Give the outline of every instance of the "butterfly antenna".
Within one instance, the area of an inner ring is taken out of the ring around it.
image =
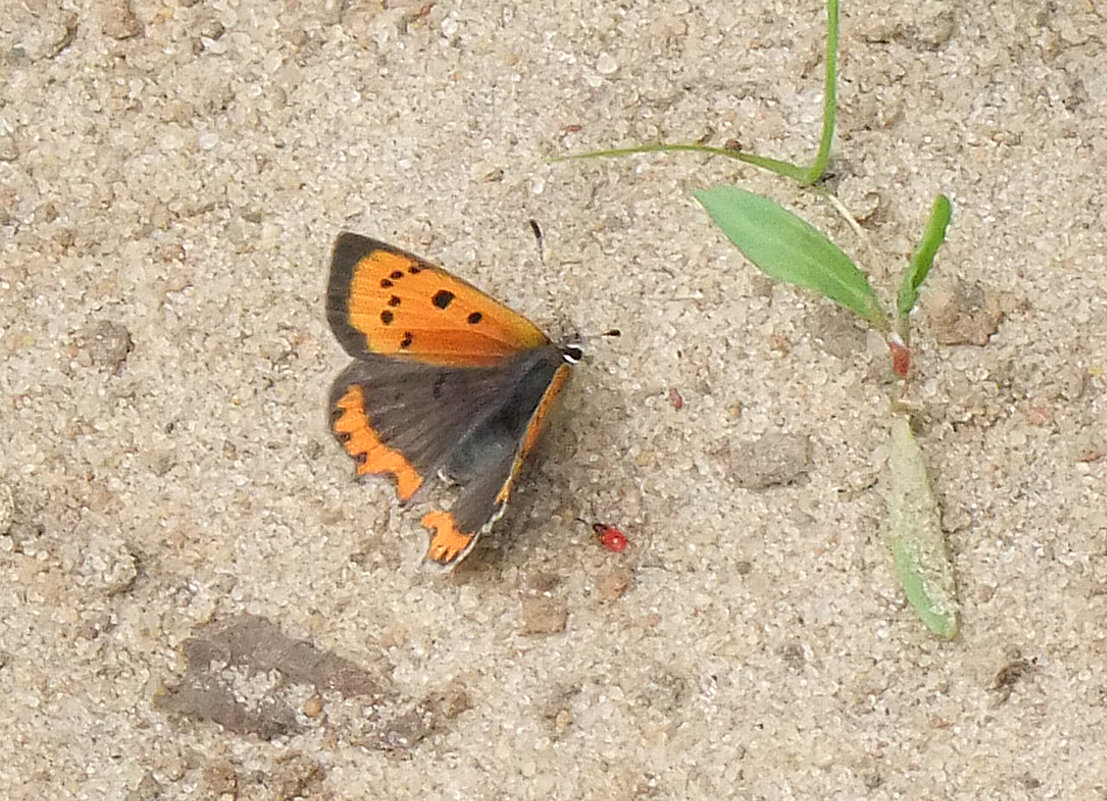
[[[598,334],[590,334],[579,333],[574,337],[573,341],[582,346],[587,346],[593,340],[601,338],[620,337],[622,332],[618,329],[610,329],[606,331]]]
[[[532,218],[528,220],[529,225],[536,241],[540,257],[540,260],[545,261],[544,235],[538,221]]]

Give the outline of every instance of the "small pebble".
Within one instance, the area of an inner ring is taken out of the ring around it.
[[[602,75],[613,75],[618,69],[618,65],[615,59],[609,53],[602,53],[598,58],[596,64],[596,70]]]
[[[553,634],[563,631],[566,627],[568,615],[568,607],[566,603],[559,599],[540,597],[524,599],[522,607],[523,617],[523,633],[529,635],[536,635]]]
[[[84,366],[95,366],[117,374],[133,348],[133,342],[127,328],[120,324],[110,321],[99,321],[78,332],[75,338],[78,363]]]
[[[0,483],[0,536],[5,536],[9,533],[14,517],[14,499],[12,489],[6,484]]]
[[[987,345],[991,335],[996,333],[1004,315],[999,300],[977,283],[960,282],[954,290],[931,292],[926,308],[931,329],[937,342],[943,345]]]
[[[613,601],[623,596],[634,582],[634,572],[629,568],[621,567],[612,570],[600,576],[596,582],[597,595],[601,601]]]
[[[750,489],[763,489],[773,486],[790,484],[804,476],[809,471],[810,441],[806,435],[771,432],[756,440],[737,444],[729,449],[729,460],[731,467],[731,475],[739,486]]]
[[[135,37],[142,32],[142,26],[129,0],[115,0],[105,3],[103,7],[103,16],[102,29],[105,35],[118,40],[123,40]]]

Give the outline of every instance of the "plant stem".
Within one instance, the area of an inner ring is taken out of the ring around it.
[[[801,179],[801,185],[810,185],[820,179],[824,173],[828,163],[835,130],[836,118],[836,92],[839,27],[839,15],[838,0],[827,0],[827,35],[826,46],[822,129],[819,147],[814,161]]]
[[[796,181],[803,186],[810,186],[820,179],[826,171],[834,136],[836,120],[836,93],[839,20],[838,0],[827,0],[827,27],[822,128],[819,146],[813,163],[805,168],[793,163],[727,148],[720,148],[697,144],[663,143],[599,150],[554,157],[551,161],[608,157],[620,157],[634,154],[657,152],[694,152],[722,156],[744,162]]]
[[[708,145],[659,143],[657,144],[600,150],[554,157],[554,162],[578,159],[610,157],[619,157],[641,153],[686,151],[722,156],[754,165],[783,176],[802,182],[809,171],[791,163],[743,152],[735,149],[712,147]]]

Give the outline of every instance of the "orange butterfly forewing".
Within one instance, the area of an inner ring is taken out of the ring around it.
[[[344,316],[344,328],[360,334],[366,352],[446,366],[490,366],[516,354],[547,345],[550,340],[533,323],[462,280],[413,256],[371,239],[352,234],[343,234],[336,245],[332,268],[331,304],[340,306],[335,311]]]

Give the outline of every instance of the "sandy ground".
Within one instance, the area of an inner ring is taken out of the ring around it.
[[[899,799],[1091,799],[1107,797],[1107,502],[1107,276],[1107,9],[1100,0],[973,7],[941,2],[849,4],[843,9],[841,107],[833,186],[864,226],[860,238],[821,197],[729,160],[681,154],[553,164],[551,156],[595,147],[700,139],[805,162],[818,136],[823,18],[820,2],[493,3],[302,0],[0,0],[0,624],[0,795],[12,799]],[[327,385],[348,360],[328,331],[322,303],[330,244],[344,228],[384,239],[448,266],[556,334],[620,327],[624,337],[594,346],[508,515],[454,576],[422,570],[419,510],[398,510],[387,481],[354,482],[352,464],[326,430]],[[937,192],[948,192],[957,211],[918,319],[913,396],[965,603],[961,638],[949,643],[930,637],[904,603],[882,535],[881,475],[887,416],[887,355],[844,310],[759,276],[710,224],[688,190],[729,181],[768,194],[800,212],[859,258],[889,298]],[[579,519],[618,523],[632,543],[623,554],[607,552]],[[527,220],[546,233],[541,254]]]

